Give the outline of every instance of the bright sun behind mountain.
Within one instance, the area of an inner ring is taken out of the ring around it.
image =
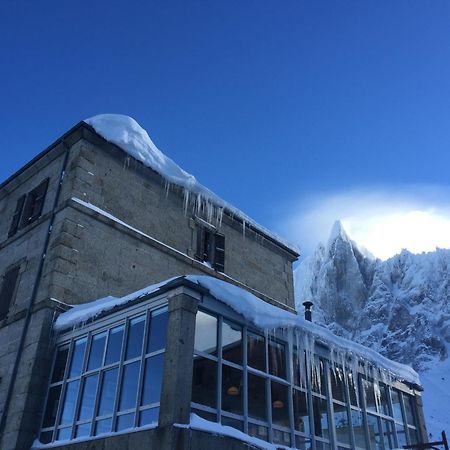
[[[390,213],[390,214],[368,217],[363,220],[350,217],[341,219],[344,227],[352,239],[369,250],[375,256],[383,260],[399,253],[403,248],[415,253],[433,251],[437,248],[450,248],[450,219],[433,211],[412,210],[408,212]]]

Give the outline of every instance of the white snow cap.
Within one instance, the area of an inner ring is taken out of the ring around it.
[[[108,141],[113,143],[138,160],[158,173],[168,182],[182,187],[188,193],[194,194],[199,202],[203,201],[209,206],[213,205],[221,211],[226,210],[262,233],[277,241],[295,253],[299,252],[298,246],[288,242],[266,228],[260,225],[237,208],[228,203],[197,181],[195,177],[184,170],[157,148],[145,130],[130,116],[116,114],[102,114],[83,120],[89,125],[93,127],[96,132]]]

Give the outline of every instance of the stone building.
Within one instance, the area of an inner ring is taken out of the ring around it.
[[[292,264],[298,256],[297,250],[207,190],[157,150],[146,134],[133,120],[122,116],[102,116],[79,123],[0,186],[0,341],[0,449],[54,448],[77,449],[149,448],[208,449],[214,446],[228,449],[294,447],[302,449],[391,448],[426,439],[418,382],[412,370],[386,361],[369,351],[334,337],[296,316],[294,309]]]

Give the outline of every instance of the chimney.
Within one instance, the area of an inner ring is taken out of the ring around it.
[[[305,320],[312,322],[312,313],[311,308],[313,305],[314,304],[310,301],[306,301],[302,303],[304,307],[305,308],[304,313]]]

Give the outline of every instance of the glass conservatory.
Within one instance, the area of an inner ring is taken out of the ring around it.
[[[356,364],[348,358],[334,359],[332,346],[321,340],[305,346],[291,328],[260,329],[221,299],[204,292],[194,294],[190,287],[198,311],[191,316],[195,326],[190,344],[191,367],[178,366],[191,393],[190,402],[191,413],[216,424],[224,430],[234,429],[254,438],[282,447],[302,449],[392,449],[422,441],[421,412],[417,404],[419,386],[398,380],[375,367],[363,368],[369,363],[358,357]],[[167,377],[168,327],[172,319],[167,293],[146,297],[141,301],[60,334],[58,338],[39,440],[43,445],[91,439],[158,426],[163,379]],[[189,342],[189,332],[184,338]]]

